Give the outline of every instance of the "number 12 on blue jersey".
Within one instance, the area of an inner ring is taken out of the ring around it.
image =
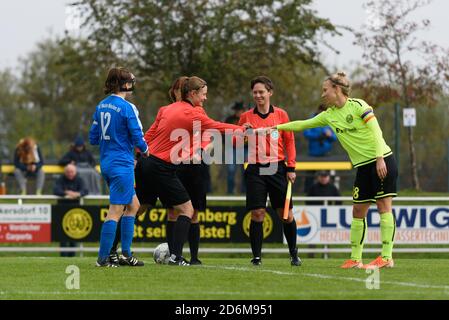
[[[107,133],[111,120],[111,114],[108,112],[101,112],[101,118],[100,120],[101,124],[102,136],[101,136],[103,140],[110,140],[110,136]]]

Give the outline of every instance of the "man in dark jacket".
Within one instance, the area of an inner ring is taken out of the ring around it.
[[[84,182],[77,174],[77,170],[76,166],[72,164],[68,164],[64,169],[64,176],[59,177],[55,184],[54,189],[54,194],[58,196],[64,197],[66,199],[73,200],[77,200],[82,197],[88,194],[88,190],[85,187]]]
[[[60,165],[64,166],[70,163],[78,166],[80,164],[87,164],[91,167],[95,167],[96,162],[91,152],[87,150],[84,142],[83,138],[79,136],[75,140],[70,149],[62,158],[59,162],[59,166]]]
[[[317,182],[310,187],[307,196],[311,197],[315,196],[320,197],[337,197],[341,196],[340,192],[335,185],[331,182],[330,177],[329,171],[322,170],[318,172],[317,177]],[[321,201],[306,201],[306,205],[324,205],[324,201],[320,200]],[[328,201],[329,205],[335,204],[336,205],[340,205],[342,201]]]
[[[79,198],[84,196],[88,194],[88,192],[84,185],[83,181],[77,174],[77,170],[76,166],[72,164],[68,164],[64,169],[64,175],[58,178],[54,186],[54,194],[64,198],[58,201],[59,204],[75,204],[79,203]],[[60,244],[61,248],[68,247],[76,247],[77,243],[70,241],[62,242]],[[61,257],[71,257],[75,256],[75,252],[61,252]]]
[[[96,162],[91,152],[86,149],[85,143],[82,137],[78,136],[72,145],[70,151],[65,154],[59,162],[59,164],[64,166],[68,164],[74,164],[77,168],[78,176],[84,181],[84,185],[91,195],[101,194],[101,178],[97,171],[95,170]]]

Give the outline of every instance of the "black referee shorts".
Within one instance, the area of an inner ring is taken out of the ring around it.
[[[200,211],[204,211],[206,208],[206,199],[208,178],[207,165],[203,163],[197,164],[182,164],[178,165],[177,172],[179,179],[187,191],[192,202],[193,208]]]
[[[371,202],[375,203],[377,199],[388,197],[393,197],[397,196],[397,189],[396,182],[397,184],[398,171],[395,158],[392,154],[384,159],[387,169],[387,176],[382,180],[378,177],[376,167],[376,161],[362,166],[358,167],[353,189],[353,203],[362,203]]]
[[[245,170],[246,192],[246,204],[247,210],[252,210],[266,208],[267,196],[269,195],[271,206],[274,210],[284,207],[288,183],[287,178],[287,168],[284,161],[278,162],[278,167],[275,173],[271,175],[260,175],[260,169],[268,166],[267,165],[259,164],[249,164]],[[290,208],[293,208],[293,202],[290,200]]]
[[[140,203],[155,206],[158,197],[165,206],[175,206],[186,202],[190,200],[189,195],[185,188],[176,174],[177,170],[177,166],[150,155],[149,157],[139,159],[136,165],[135,172],[135,178],[136,186],[135,191]]]

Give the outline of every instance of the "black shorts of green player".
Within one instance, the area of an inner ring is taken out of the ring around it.
[[[392,153],[390,155],[384,158],[387,169],[387,175],[384,179],[380,179],[376,170],[376,159],[366,164],[357,167],[357,172],[353,188],[353,203],[375,203],[377,200],[388,197],[397,197],[397,183],[398,171],[395,158]]]
[[[251,220],[249,233],[253,258],[251,261],[253,265],[260,265],[262,260],[261,257],[263,238],[263,223],[266,212],[267,197],[269,196],[271,206],[278,214],[282,220],[282,218],[287,191],[288,182],[287,177],[287,168],[285,162],[281,162],[268,164],[249,164],[245,171],[246,193],[246,207],[251,213]],[[299,266],[301,262],[297,255],[297,229],[294,217],[291,222],[283,221],[283,231],[288,244],[292,265]],[[276,171],[272,174],[268,175],[263,173],[262,169],[268,169],[267,167],[277,165]],[[292,201],[290,201],[289,208],[293,207]]]

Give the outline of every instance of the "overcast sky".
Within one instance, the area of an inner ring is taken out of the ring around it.
[[[0,45],[0,69],[9,68],[15,69],[18,65],[18,58],[23,57],[34,48],[37,42],[53,35],[62,35],[67,25],[67,10],[66,5],[74,0],[0,0],[2,11],[2,17],[0,21],[0,27],[2,38]],[[354,28],[360,28],[367,16],[362,5],[367,0],[314,0],[313,8],[317,10],[319,16],[329,18],[335,25],[347,25]],[[431,20],[431,29],[422,35],[423,39],[431,41],[449,49],[449,20],[447,16],[449,9],[449,0],[435,0],[428,6],[420,9],[415,17],[420,19],[427,18]],[[327,39],[333,46],[342,53],[338,56],[323,48],[326,63],[341,68],[352,66],[353,62],[360,61],[361,51],[352,45],[353,37],[347,34],[340,38]]]

